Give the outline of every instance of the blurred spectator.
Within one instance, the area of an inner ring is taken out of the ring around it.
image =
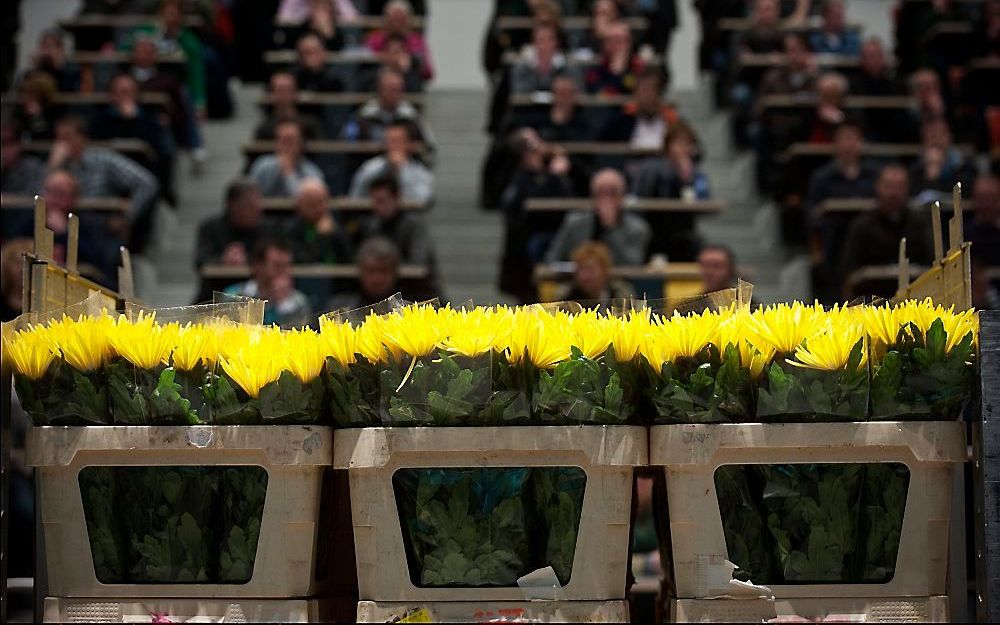
[[[990,57],[995,58],[1000,56],[1000,0],[986,0],[982,5],[982,18],[976,22],[972,46],[972,55],[976,57]]]
[[[532,44],[522,50],[518,59],[510,68],[510,89],[512,94],[525,94],[541,91],[551,91],[555,77],[568,71],[566,56],[560,51],[557,30],[553,24],[536,25],[532,32]]]
[[[377,237],[365,241],[359,249],[356,260],[359,273],[359,287],[357,291],[338,294],[331,299],[327,309],[333,311],[347,311],[377,304],[397,292],[397,286],[399,279],[400,253],[392,242],[385,238]]]
[[[971,215],[967,220],[965,229],[966,239],[972,243],[971,254],[980,260],[989,268],[1000,268],[1000,182],[995,175],[982,175],[974,182],[971,201],[972,206]]]
[[[295,200],[296,214],[286,228],[285,237],[293,246],[293,256],[296,263],[311,264],[317,263],[338,264],[350,262],[352,255],[348,239],[332,215],[330,208],[330,195],[324,182],[316,177],[303,180],[299,186]]]
[[[611,26],[619,22],[622,17],[619,6],[615,0],[593,0],[590,11],[591,15],[591,27],[581,48],[587,49],[595,56],[601,54],[603,47],[603,43]]]
[[[283,23],[294,24],[302,24],[308,21],[312,26],[318,15],[324,16],[328,15],[337,22],[346,23],[352,23],[358,20],[359,12],[351,0],[281,0],[277,13],[276,20]]]
[[[702,284],[701,289],[703,293],[710,293],[734,287],[737,282],[737,270],[735,256],[729,247],[719,244],[710,244],[703,247],[697,255],[697,262]]]
[[[43,161],[32,155],[24,153],[19,128],[14,121],[5,118],[0,126],[0,146],[2,146],[2,156],[0,156],[0,193],[16,195],[34,195],[40,193],[46,173],[46,167]]]
[[[612,277],[613,266],[611,253],[605,244],[594,241],[586,241],[573,251],[571,258],[575,265],[572,285],[562,299],[568,301],[575,301],[583,305],[593,304],[595,300],[600,301],[634,297],[634,291],[631,286],[621,280]]]
[[[854,271],[862,267],[895,264],[898,260],[899,241],[903,238],[907,238],[907,252],[911,263],[927,265],[932,261],[934,255],[931,229],[926,213],[909,210],[909,182],[906,169],[899,164],[889,164],[882,169],[876,184],[876,209],[856,217],[850,224],[844,242],[840,265],[840,279],[846,288],[846,281]]]
[[[977,310],[1000,310],[1000,291],[990,279],[988,272],[989,267],[980,259],[973,257],[971,261],[971,284],[972,306]]]
[[[313,115],[301,111],[298,103],[299,95],[296,78],[291,72],[279,71],[272,74],[269,81],[269,88],[268,93],[270,100],[266,108],[266,119],[258,125],[254,135],[256,140],[273,140],[275,136],[275,126],[277,121],[284,119],[296,119],[302,128],[304,138],[308,140],[324,138],[326,134],[323,130],[323,123]]]
[[[355,141],[382,141],[385,128],[396,122],[407,121],[414,125],[417,132],[416,140],[423,142],[426,148],[433,149],[433,138],[428,127],[424,124],[416,107],[404,98],[405,79],[398,71],[384,67],[379,73],[375,98],[365,103],[344,126],[342,133],[345,139]]]
[[[555,142],[576,141],[586,141],[591,139],[594,132],[585,112],[579,105],[579,90],[577,81],[571,75],[561,74],[555,76],[552,81],[552,103],[548,110],[539,118],[530,124],[545,141]]]
[[[258,242],[252,250],[251,259],[251,280],[225,288],[226,293],[252,298],[266,300],[263,323],[267,325],[275,324],[283,328],[288,328],[305,326],[314,321],[308,300],[304,294],[295,289],[292,274],[292,252],[288,243],[275,239],[266,239]]]
[[[152,226],[152,214],[159,189],[155,176],[134,161],[107,148],[89,146],[85,123],[80,117],[66,116],[57,121],[55,139],[49,157],[48,164],[49,170],[64,169],[74,176],[79,186],[79,195],[86,198],[99,197],[128,197],[130,201],[128,216],[133,224],[131,245],[133,249],[142,248]],[[138,239],[143,245],[136,245]]]
[[[300,38],[296,44],[298,56],[298,63],[295,69],[295,76],[298,88],[306,91],[321,92],[339,92],[343,90],[343,85],[334,68],[328,65],[327,60],[328,55],[327,50],[320,38],[316,34],[308,33]]]
[[[663,96],[665,81],[662,73],[654,68],[649,68],[638,75],[635,85],[634,101],[626,104],[620,112],[610,120],[600,134],[600,139],[604,141],[614,141],[629,142],[633,147],[656,150],[662,149],[664,137],[670,127],[680,121],[680,115],[674,106],[664,101]]]
[[[844,101],[849,87],[846,77],[838,72],[826,72],[819,77],[816,83],[816,105],[804,138],[807,142],[815,144],[824,144],[832,142],[834,130],[845,121]]]
[[[199,227],[196,241],[195,264],[198,269],[205,265],[220,264],[231,266],[243,266],[248,264],[250,252],[267,231],[263,218],[261,203],[261,195],[256,183],[247,179],[241,179],[231,182],[227,187],[225,197],[225,209],[222,215],[205,220]]]
[[[663,158],[647,161],[635,169],[635,175],[632,182],[632,192],[639,197],[672,198],[688,200],[707,200],[710,196],[708,176],[696,165],[700,155],[698,140],[692,128],[683,121],[679,121],[668,129],[664,139]]]
[[[751,11],[749,28],[738,35],[736,45],[737,49],[741,52],[760,54],[775,53],[783,51],[783,32],[780,21],[780,9],[778,0],[756,0]]]
[[[784,53],[784,61],[781,67],[771,69],[764,76],[759,89],[759,95],[800,94],[815,91],[817,72],[815,60],[803,36],[795,33],[785,34],[783,39]]]
[[[303,155],[304,143],[301,124],[295,119],[280,119],[275,124],[275,150],[273,154],[259,156],[253,163],[249,171],[249,178],[256,182],[264,197],[293,197],[297,194],[300,183],[307,178],[323,178],[323,173],[317,165]]]
[[[921,131],[921,154],[910,170],[912,194],[918,202],[924,203],[932,201],[941,196],[949,200],[954,183],[961,182],[965,188],[969,188],[976,175],[975,165],[968,161],[959,149],[953,144],[951,131],[946,120],[942,118],[925,121]]]
[[[19,87],[18,100],[16,104],[15,117],[25,136],[31,140],[39,140],[52,139],[54,135],[54,124],[61,111],[53,102],[57,89],[56,81],[49,74],[41,72],[30,71],[23,76]]]
[[[949,117],[938,74],[929,68],[923,68],[915,71],[909,78],[910,93],[915,100],[915,105],[909,112],[909,126],[905,140],[911,143],[919,140],[921,131],[926,122]]]
[[[648,224],[639,216],[624,211],[626,185],[623,175],[614,169],[602,169],[595,174],[591,183],[591,195],[594,206],[592,211],[568,212],[545,257],[546,263],[569,259],[573,250],[586,241],[601,241],[608,246],[616,265],[638,265],[644,263],[652,233]]]
[[[55,29],[49,29],[42,32],[39,36],[37,47],[33,56],[31,70],[51,76],[59,92],[72,92],[79,91],[81,86],[80,68],[68,60],[62,32]]]
[[[173,138],[154,115],[139,104],[138,99],[139,87],[134,77],[126,72],[115,76],[109,84],[109,103],[99,108],[91,119],[90,128],[90,138],[97,140],[124,139],[137,139],[145,142],[154,150],[155,156],[149,164],[151,170],[156,175],[165,198],[172,204],[176,204],[172,186],[173,169],[176,153]]]
[[[378,237],[383,237],[392,241],[399,251],[403,262],[410,264],[431,267],[434,263],[434,248],[426,223],[421,215],[415,212],[401,210],[400,186],[395,177],[388,175],[375,178],[369,186],[369,196],[372,206],[372,214],[363,220],[360,227],[360,233],[362,240]]]
[[[404,78],[405,91],[410,93],[423,91],[424,82],[421,58],[411,55],[406,46],[406,41],[401,35],[393,34],[387,37],[383,50],[380,54],[382,62],[381,66],[392,69],[400,73]],[[370,85],[369,89],[373,90],[378,78],[377,69],[374,76],[366,81]]]
[[[33,239],[28,237],[16,238],[4,242],[0,251],[0,278],[0,322],[6,323],[13,320],[22,313],[23,261],[23,254],[33,252]]]
[[[386,128],[383,141],[383,154],[372,158],[364,162],[351,181],[350,193],[351,197],[359,198],[367,196],[370,184],[375,179],[386,174],[395,176],[399,181],[403,199],[408,202],[427,203],[432,200],[434,189],[434,177],[428,168],[415,158],[412,134],[412,126],[406,122],[396,122]]]
[[[387,38],[391,35],[399,35],[405,39],[408,52],[420,60],[424,80],[429,81],[433,79],[434,71],[428,46],[422,34],[412,28],[413,8],[407,0],[391,0],[385,4],[383,15],[383,27],[368,34],[365,41],[368,48],[377,53],[383,52]]]
[[[69,213],[76,213],[79,218],[78,261],[81,274],[113,289],[117,286],[117,271],[119,252],[122,242],[100,225],[98,220],[85,213],[81,214],[76,208],[80,193],[80,185],[72,174],[63,169],[50,172],[44,181],[43,194],[45,201],[45,226],[54,233],[53,258],[60,264],[65,264],[68,241]],[[22,237],[33,238],[34,230],[34,215],[30,214],[10,229],[11,239]]]
[[[635,88],[638,75],[645,69],[645,62],[632,50],[632,36],[628,25],[623,22],[615,22],[607,27],[602,43],[601,54],[597,65],[592,66],[585,72],[585,83],[588,91],[592,93],[611,95],[632,93]]]
[[[810,40],[813,51],[819,54],[833,54],[854,57],[860,55],[860,38],[857,31],[849,28],[846,23],[846,12],[844,0],[826,0],[822,9],[822,23],[820,29],[812,34]]]
[[[850,91],[859,95],[874,96],[883,96],[896,95],[900,93],[900,87],[889,63],[886,58],[884,47],[880,39],[876,37],[872,37],[865,40],[860,49],[859,65],[858,70],[853,75]]]

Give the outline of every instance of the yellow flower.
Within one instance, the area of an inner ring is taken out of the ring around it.
[[[219,353],[219,339],[220,333],[217,328],[200,324],[194,325],[189,323],[178,330],[177,345],[174,349],[171,360],[174,368],[180,371],[191,371],[200,363],[208,368],[218,361]]]
[[[649,308],[644,310],[631,312],[627,318],[620,319],[612,340],[616,359],[620,362],[627,362],[636,358],[641,352],[641,348],[646,341],[651,331],[651,321]]]
[[[622,332],[622,320],[604,315],[600,315],[594,310],[587,310],[570,318],[570,328],[573,334],[573,345],[579,349],[586,358],[596,359],[605,353],[618,333]]]
[[[114,328],[114,319],[107,315],[97,317],[81,315],[77,320],[65,316],[60,320],[52,322],[49,326],[49,336],[60,351],[65,361],[72,367],[81,372],[93,371],[104,365],[109,359],[111,351],[110,335]]]
[[[863,328],[860,324],[832,323],[829,328],[806,339],[797,349],[795,353],[795,360],[788,360],[789,364],[801,367],[829,371],[844,370],[847,366],[849,357],[856,344],[864,339]],[[859,367],[865,363],[867,358],[866,350],[862,344],[862,356]]]
[[[360,354],[371,363],[386,363],[390,356],[390,351],[384,342],[384,332],[385,318],[371,313],[355,332],[356,353]],[[398,361],[400,354],[397,348],[393,345],[392,357]]]
[[[2,342],[5,360],[9,359],[16,373],[31,380],[37,380],[44,376],[56,356],[50,339],[42,327],[34,327],[29,329],[16,332],[5,333]]]
[[[262,329],[258,331],[249,330],[244,332],[232,332],[232,339],[242,339],[242,341],[233,345],[219,362],[225,373],[253,398],[257,397],[262,387],[278,379],[285,365],[280,338],[276,329]]]
[[[140,369],[151,370],[161,365],[169,364],[171,353],[177,343],[179,327],[176,323],[161,325],[155,323],[154,315],[145,315],[141,312],[134,322],[129,321],[124,315],[120,316],[110,335],[111,344],[115,352]]]
[[[537,367],[548,369],[569,358],[571,351],[572,337],[568,329],[568,321],[564,313],[560,316],[551,314],[537,306],[530,309],[519,309],[515,312],[510,340],[511,362],[521,362],[525,357]]]
[[[880,349],[896,344],[899,331],[903,324],[901,309],[888,303],[881,306],[864,306],[862,317],[866,331],[871,338],[874,346]]]
[[[754,331],[760,338],[761,342],[781,353],[790,354],[794,352],[806,337],[817,334],[827,320],[822,307],[817,303],[809,307],[799,302],[795,302],[790,305],[785,303],[758,308],[750,315],[750,323]]]
[[[440,345],[447,351],[469,357],[479,356],[492,350],[496,341],[496,336],[505,332],[498,325],[498,316],[483,308],[475,308],[468,311],[455,311],[448,323],[447,336]]]
[[[346,366],[356,362],[356,331],[349,323],[336,322],[326,317],[320,317],[320,337],[324,344],[327,354],[340,364]]]
[[[719,314],[706,310],[700,315],[694,313],[687,315],[675,314],[663,327],[663,337],[669,344],[668,350],[678,357],[693,358],[706,347],[713,336],[718,334]],[[724,350],[724,345],[719,347]]]
[[[386,316],[383,331],[383,338],[387,346],[394,346],[400,351],[413,357],[421,357],[431,354],[444,338],[444,327],[438,312],[433,306],[416,304],[402,308]]]
[[[285,367],[303,383],[309,383],[318,377],[324,366],[327,353],[326,347],[320,337],[315,331],[309,329],[285,331],[281,333],[282,349]]]

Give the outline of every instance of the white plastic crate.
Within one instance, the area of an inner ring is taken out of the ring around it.
[[[63,598],[47,597],[44,602],[43,623],[143,623],[163,622],[254,623],[264,622],[283,623],[298,623],[321,622],[317,612],[317,601],[293,600],[220,599],[214,600],[151,598]]]
[[[548,599],[579,601],[624,599],[628,562],[633,467],[645,465],[648,457],[648,431],[645,427],[619,426],[416,428],[370,428],[338,431],[334,450],[334,467],[349,470],[360,599],[383,602],[512,601],[540,598],[519,587],[417,587],[410,578],[392,478],[397,469],[465,467],[580,467],[586,474],[586,486],[570,581]]]
[[[714,479],[715,470],[722,465],[822,463],[902,463],[909,469],[909,484],[894,577],[885,584],[769,584],[776,598],[855,597],[926,597],[946,594],[952,477],[954,464],[966,460],[965,424],[958,422],[868,422],[864,423],[730,424],[663,425],[651,427],[650,464],[665,466],[676,597],[683,599],[697,599],[727,594],[725,566],[728,555]]]
[[[806,598],[767,600],[763,599],[738,600],[726,599],[682,599],[671,602],[670,621],[682,623],[703,622],[766,622],[770,621],[809,622],[849,622],[916,623],[949,622],[948,597],[930,597],[884,598]]]
[[[358,603],[357,623],[408,622],[450,622],[455,623],[486,622],[613,623],[629,623],[628,602],[622,601],[538,601],[510,602],[445,602],[418,604],[399,602],[382,602],[362,601]]]
[[[30,427],[27,436],[27,463],[38,468],[41,518],[43,524],[49,592],[58,597],[198,597],[305,598],[313,592],[322,471],[332,463],[333,429],[325,427],[299,426],[116,426],[112,427]],[[267,487],[252,577],[246,584],[173,583],[105,584],[97,580],[78,478],[81,469],[93,466],[259,466],[267,471]]]

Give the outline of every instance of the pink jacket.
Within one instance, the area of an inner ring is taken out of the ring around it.
[[[416,32],[411,32],[406,37],[406,43],[407,51],[413,56],[420,58],[421,62],[421,75],[423,79],[429,81],[433,79],[434,73],[434,69],[431,60],[430,53],[425,40],[421,34]],[[376,53],[383,52],[388,34],[382,29],[370,32],[365,41],[367,47]]]

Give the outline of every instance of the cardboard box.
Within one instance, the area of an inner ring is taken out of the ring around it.
[[[805,598],[769,600],[764,599],[748,600],[716,599],[684,599],[671,601],[670,622],[767,622],[773,619],[793,621],[866,622],[949,622],[948,597],[936,596],[931,597],[883,598]]]
[[[453,622],[458,623],[481,622],[539,622],[562,623],[580,622],[607,623],[629,623],[628,604],[624,601],[538,601],[504,602],[445,602],[416,604],[403,602],[382,602],[360,601],[357,610],[357,623],[403,622]]]
[[[43,623],[144,622],[184,622],[247,623],[255,622],[294,623],[320,622],[317,613],[317,602],[308,600],[204,599],[134,598],[65,598],[47,597],[44,602]]]
[[[645,465],[648,458],[647,428],[627,426],[518,427],[420,428],[371,428],[337,431],[334,454],[335,467],[349,469],[360,599],[384,602],[491,601],[522,601],[539,597],[517,587],[467,588],[418,588],[410,579],[392,479],[396,470],[404,468],[571,466],[583,469],[587,479],[570,581],[547,600],[623,600],[628,569],[633,467]]]
[[[909,467],[909,484],[894,577],[885,584],[793,584],[769,586],[777,598],[848,597],[926,597],[946,594],[952,477],[954,464],[966,461],[965,425],[960,422],[873,422],[865,423],[712,424],[652,426],[651,431],[650,464],[665,466],[676,596],[685,600],[727,595],[729,574],[724,569],[728,555],[714,479],[715,470],[721,465],[791,463],[901,463]]]
[[[298,426],[207,426],[175,427],[118,426],[112,427],[32,427],[27,432],[27,463],[38,468],[41,518],[44,530],[49,592],[58,597],[199,597],[304,598],[314,591],[314,573],[322,473],[332,463],[333,429],[324,427]],[[104,584],[97,580],[77,474],[86,466],[132,466],[262,466],[267,472],[267,488],[252,577],[246,584],[177,583],[173,584]]]

